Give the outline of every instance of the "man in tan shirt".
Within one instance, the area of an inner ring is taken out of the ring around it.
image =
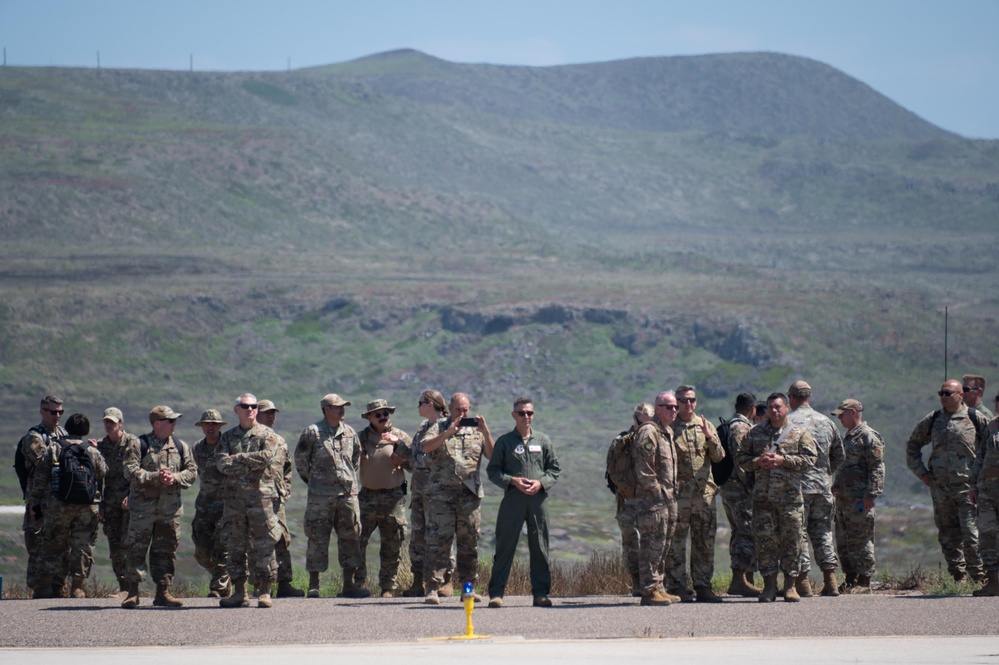
[[[397,587],[397,576],[400,558],[406,536],[405,497],[407,489],[403,467],[410,465],[411,455],[410,446],[412,441],[409,435],[392,425],[391,416],[396,408],[383,399],[377,399],[368,403],[366,411],[361,415],[371,423],[359,435],[361,446],[360,474],[361,488],[358,498],[361,516],[361,543],[362,561],[366,562],[366,551],[369,539],[377,527],[381,539],[379,581],[382,597],[392,597]],[[366,563],[357,570],[358,585],[366,582]]]

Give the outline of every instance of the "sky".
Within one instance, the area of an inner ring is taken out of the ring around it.
[[[768,51],[808,57],[836,67],[936,125],[967,137],[999,139],[999,0],[433,0],[172,0],[165,2],[134,0],[0,0],[0,41],[6,65],[92,67],[113,68],[174,69],[216,70],[283,70],[336,63],[399,48],[413,48],[453,62],[548,66],[644,57]]]

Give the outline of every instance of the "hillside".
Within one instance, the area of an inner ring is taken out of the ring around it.
[[[545,68],[455,64],[401,50],[326,67],[283,73],[232,73],[0,68],[0,392],[8,417],[0,420],[1,454],[34,422],[38,395],[53,391],[94,417],[110,402],[123,407],[131,430],[140,432],[150,405],[165,402],[188,414],[224,405],[246,389],[278,401],[289,438],[317,417],[315,403],[324,392],[339,391],[358,405],[380,396],[400,405],[399,424],[415,429],[415,396],[425,387],[468,392],[499,432],[509,425],[509,400],[525,392],[535,396],[541,427],[559,444],[566,476],[554,494],[563,518],[559,549],[567,557],[612,545],[616,528],[600,470],[608,438],[625,426],[634,403],[685,381],[699,386],[705,416],[729,415],[733,394],[748,387],[762,396],[803,376],[816,388],[816,407],[827,411],[848,394],[865,402],[870,420],[889,442],[888,506],[897,524],[881,536],[896,568],[937,560],[922,508],[929,498],[903,465],[903,445],[914,422],[932,409],[943,372],[942,307],[951,307],[949,374],[977,372],[999,381],[995,247],[999,244],[999,142],[965,140],[935,128],[856,80],[814,61],[774,54],[657,58]],[[13,476],[0,473],[0,501],[16,502]],[[17,536],[9,537],[0,551],[16,567]],[[182,436],[193,441],[199,434],[185,417]]]

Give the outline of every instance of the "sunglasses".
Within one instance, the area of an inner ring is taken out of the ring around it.
[[[418,406],[422,406],[428,404],[432,403],[431,402],[427,400],[422,400],[418,402]]]
[[[45,411],[53,415],[60,415],[64,414],[64,410],[62,409],[42,409]]]
[[[656,408],[664,408],[670,410],[677,410],[679,405],[675,404],[658,404],[657,403]]]
[[[522,417],[526,417],[530,416],[533,417],[535,413],[534,411],[520,410],[519,410],[514,413],[516,413]]]
[[[691,404],[696,402],[698,398],[694,397],[689,397],[687,398],[678,398],[678,402],[680,403],[687,404]]]
[[[391,415],[391,411],[386,410],[370,414],[380,419],[387,419]]]
[[[247,404],[241,403],[236,405],[238,407],[245,410],[251,410],[256,409],[258,408],[258,404]]]
[[[949,397],[955,394],[961,394],[956,391],[946,390],[940,390],[937,394],[941,397]]]

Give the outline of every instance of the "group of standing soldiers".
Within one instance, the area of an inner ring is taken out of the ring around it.
[[[732,580],[727,593],[772,602],[779,595],[790,603],[811,595],[809,541],[823,576],[822,596],[869,592],[875,569],[874,542],[875,501],[884,489],[884,440],[863,419],[863,406],[857,399],[845,399],[832,411],[846,431],[843,437],[829,418],[811,408],[811,386],[796,380],[785,393],[772,393],[763,404],[750,392],[737,396],[734,414],[719,430],[695,412],[696,389],[686,385],[658,394],[655,404],[640,403],[633,412],[634,426],[615,440],[608,454],[608,477],[617,496],[617,517],[634,592],[644,605],[667,605],[674,602],[722,602],[711,588],[716,520],[715,495],[720,491],[731,529],[730,550]],[[938,392],[941,408],[927,415],[915,427],[907,443],[908,467],[930,488],[941,547],[954,580],[984,583],[974,596],[999,596],[999,419],[981,402],[985,378],[968,374],[961,381],[947,380]],[[753,574],[757,569],[763,576],[764,588],[754,587]],[[690,577],[686,570],[688,536],[690,541]],[[835,571],[841,565],[845,578],[839,585]],[[777,575],[784,573],[783,589],[778,592]],[[925,464],[921,449],[932,448]]]
[[[527,523],[534,606],[551,607],[546,494],[559,476],[559,465],[549,437],[532,429],[534,412],[531,398],[517,398],[512,415],[517,426],[495,443],[483,416],[471,417],[468,395],[456,393],[447,405],[438,390],[421,393],[418,408],[424,421],[413,438],[390,422],[396,409],[383,399],[371,401],[362,415],[370,424],[359,433],[343,421],[350,402],[333,393],[319,402],[324,417],[304,430],[292,455],[284,439],[273,430],[278,410],[271,401],[240,394],[232,408],[239,423],[227,431],[220,410],[206,409],[197,423],[205,435],[192,448],[173,434],[180,415],[167,406],[155,406],[148,415],[153,432],[137,437],[124,431],[122,411],[112,406],[104,412],[105,438],[86,440],[90,422],[81,414],[73,414],[61,428],[62,400],[50,394],[41,400],[41,421],[19,442],[16,465],[24,479],[26,506],[24,529],[28,557],[27,584],[36,599],[59,596],[68,577],[72,597],[85,597],[84,580],[89,576],[99,522],[103,522],[124,609],[139,605],[139,586],[148,573],[156,584],[155,606],[178,607],[182,602],[170,593],[180,535],[181,491],[201,479],[192,528],[196,561],[211,574],[210,593],[224,607],[248,607],[248,581],[253,578],[259,607],[271,607],[272,584],[277,596],[320,597],[320,574],[328,570],[330,538],[336,532],[343,597],[368,597],[365,553],[368,540],[377,529],[381,539],[379,586],[382,596],[395,596],[401,551],[406,537],[405,499],[412,492],[410,556],[415,581],[404,593],[434,605],[452,593],[453,581],[474,586],[477,577],[482,461],[489,458],[488,477],[505,491],[497,521],[497,548],[489,587],[491,608],[500,606],[522,526]],[[294,469],[308,486],[305,526],[309,580],[307,592],[293,586],[285,505],[290,494]],[[58,494],[58,469],[68,450],[81,452],[84,484],[96,486],[79,502]]]

